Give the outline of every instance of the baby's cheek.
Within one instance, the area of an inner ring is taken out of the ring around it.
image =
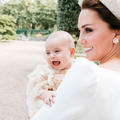
[[[61,58],[64,56],[61,54],[57,54],[56,57]]]

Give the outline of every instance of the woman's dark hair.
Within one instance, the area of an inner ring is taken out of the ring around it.
[[[82,7],[82,9],[90,9],[96,11],[102,20],[109,24],[109,27],[112,29],[120,30],[120,21],[117,17],[112,14],[110,10],[107,9],[109,8],[107,8],[100,2],[98,1],[100,0],[83,0]]]

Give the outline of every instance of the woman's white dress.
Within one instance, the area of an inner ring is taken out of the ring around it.
[[[49,105],[44,105],[38,112],[31,120],[120,120],[120,73],[110,70],[101,68],[92,62],[91,62],[84,58],[80,58],[75,61],[75,62],[70,69],[66,75],[63,81],[59,87],[56,93],[56,97],[55,102],[52,107],[47,106]]]

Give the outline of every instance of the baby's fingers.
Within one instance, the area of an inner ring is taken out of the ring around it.
[[[48,104],[49,104],[49,98],[47,98],[46,100],[45,98],[45,103]]]
[[[53,102],[53,98],[54,97],[50,96],[49,101],[49,106],[51,107]]]
[[[52,97],[56,97],[56,95],[54,94],[52,94]]]
[[[45,100],[45,103],[49,105],[51,108],[51,99],[49,98]]]
[[[55,103],[54,98],[52,96],[51,102],[54,103]]]

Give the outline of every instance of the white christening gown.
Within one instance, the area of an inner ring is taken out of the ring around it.
[[[84,58],[80,58],[75,61],[75,62],[66,75],[63,81],[56,92],[56,95],[55,102],[52,107],[47,106],[49,105],[44,105],[31,120],[120,120],[120,73],[110,70],[101,68],[92,62],[91,62]]]

